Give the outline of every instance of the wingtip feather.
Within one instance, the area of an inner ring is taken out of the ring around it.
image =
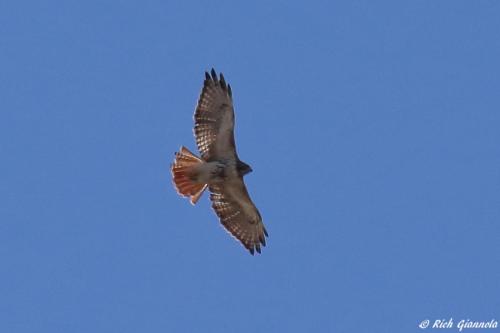
[[[266,246],[265,236],[264,238],[261,234],[259,237],[259,240],[264,247]]]
[[[227,86],[223,75],[224,74],[220,73],[220,81],[221,87],[225,90],[227,90]]]

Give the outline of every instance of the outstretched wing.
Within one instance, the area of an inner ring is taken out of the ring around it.
[[[208,186],[211,193],[210,198],[212,202],[212,206],[225,229],[241,242],[244,247],[253,255],[255,250],[261,254],[261,245],[266,246],[265,238],[268,234],[264,226],[259,212],[250,198],[245,185],[241,176],[219,184]]]
[[[194,132],[197,145],[202,158],[207,161],[224,158],[230,158],[235,160],[237,156],[235,148],[234,135],[234,114],[231,87],[226,82],[221,72],[219,80],[214,69],[211,69],[211,76],[207,71],[205,74],[204,86],[200,95],[194,116],[195,123]]]

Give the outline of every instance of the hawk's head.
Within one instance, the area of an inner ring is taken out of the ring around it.
[[[242,176],[243,176],[253,171],[251,167],[247,164],[243,162],[238,160],[237,165],[237,170],[239,175]]]

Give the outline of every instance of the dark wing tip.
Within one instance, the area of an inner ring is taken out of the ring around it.
[[[259,244],[256,244],[255,246],[256,250],[260,255],[261,253],[261,249]]]
[[[232,90],[230,85],[226,83],[223,73],[220,73],[220,78],[217,77],[217,73],[213,67],[210,72],[205,71],[205,79],[208,81],[213,81],[217,84],[218,82],[222,88],[227,91],[228,95],[232,98]]]
[[[268,237],[269,236],[267,231],[263,226],[263,231],[266,237]]]
[[[227,90],[227,86],[223,75],[224,74],[220,73],[220,81],[221,87],[225,90]]]
[[[252,256],[253,254],[254,256],[254,248],[253,247],[249,249],[249,250]]]
[[[259,240],[261,244],[265,247],[266,245],[265,237],[261,236],[259,236]]]

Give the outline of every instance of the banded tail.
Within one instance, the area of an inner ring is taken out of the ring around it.
[[[208,185],[195,182],[192,178],[193,173],[192,172],[195,167],[204,162],[182,145],[180,152],[176,152],[174,163],[172,164],[171,169],[174,185],[178,193],[183,196],[190,198],[190,202],[194,205],[200,198],[207,186]]]

